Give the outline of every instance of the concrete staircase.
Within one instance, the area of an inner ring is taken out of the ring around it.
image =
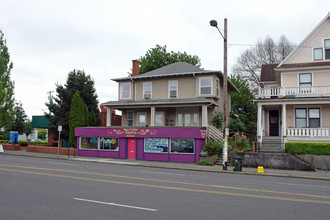
[[[283,141],[281,137],[273,136],[264,136],[262,140],[261,152],[283,152],[282,146],[283,142]]]

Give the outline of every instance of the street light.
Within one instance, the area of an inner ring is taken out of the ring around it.
[[[218,27],[218,24],[216,20],[211,20],[210,23],[211,26],[216,28],[224,40],[224,58],[223,62],[224,62],[223,66],[224,70],[223,69],[224,74],[223,85],[224,92],[223,93],[224,100],[223,105],[223,110],[224,114],[223,119],[224,121],[223,134],[225,134],[225,140],[224,156],[223,168],[226,169],[227,169],[227,143],[228,135],[226,131],[227,127],[228,127],[227,114],[227,87],[228,89],[227,80],[227,39],[228,41],[227,34],[227,20],[225,17],[224,22],[224,33],[223,35]]]

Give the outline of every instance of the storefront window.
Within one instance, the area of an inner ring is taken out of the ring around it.
[[[168,151],[168,139],[166,138],[145,138],[144,152],[157,153],[167,153]]]
[[[97,150],[97,148],[98,142],[97,137],[81,137],[80,140],[80,149],[88,149]]]
[[[194,139],[171,139],[171,153],[184,153],[193,154],[194,152]]]
[[[100,150],[107,150],[114,151],[118,151],[119,147],[118,149],[118,138],[101,137],[100,140]]]

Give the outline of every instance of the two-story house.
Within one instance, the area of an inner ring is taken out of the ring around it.
[[[223,75],[221,71],[213,71],[205,70],[184,62],[177,62],[143,74],[139,74],[139,64],[138,60],[133,60],[132,76],[114,79],[118,84],[118,101],[110,101],[102,104],[107,110],[107,126],[94,128],[76,128],[75,134],[78,138],[78,155],[148,160],[194,162],[198,162],[200,152],[208,137],[212,134],[214,139],[222,139],[222,133],[210,125],[213,115],[218,112],[223,112],[223,104],[224,100],[222,83]],[[114,108],[122,112],[122,126],[112,126],[111,113]],[[238,91],[230,81],[228,84],[227,109],[230,109],[230,92]],[[214,130],[217,134],[210,132]]]
[[[267,146],[275,146],[270,144],[272,142],[280,143],[291,142],[330,142],[330,36],[330,14],[328,14],[302,42],[278,65],[264,65],[262,68],[258,98],[254,101],[258,104],[258,128],[257,132],[259,141],[264,144],[262,146],[263,150],[267,150]],[[279,145],[278,150],[283,150],[283,144]],[[277,150],[273,148],[270,150]]]

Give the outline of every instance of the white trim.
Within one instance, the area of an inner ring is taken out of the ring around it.
[[[324,59],[324,54],[325,48],[323,47],[312,47],[312,61],[316,61],[314,62],[321,61],[325,60]],[[316,49],[321,49],[322,53],[322,59],[318,59],[316,60],[314,54],[315,56],[314,51]],[[324,45],[324,40],[323,43]]]
[[[130,110],[126,112],[126,126],[134,126],[134,118],[135,114],[133,110]],[[132,120],[132,125],[129,125],[128,122],[128,114],[131,113],[132,113],[132,117],[133,115]]]
[[[123,83],[120,83],[119,87],[120,85],[120,99],[131,99],[131,95],[132,87],[131,89],[132,85],[131,82],[127,82]],[[125,98],[122,97],[122,91],[123,93],[122,86],[122,85],[126,85],[125,84],[129,85],[129,97]]]
[[[199,92],[199,96],[213,96],[213,77],[211,76],[207,76],[205,77],[199,77],[199,86],[198,90]],[[210,79],[211,81],[210,85],[211,87],[211,94],[201,94],[201,80],[203,79]]]
[[[311,128],[309,126],[309,109],[318,109],[320,110],[319,115],[320,113],[320,128],[322,128],[322,106],[320,105],[313,106],[309,105],[298,105],[300,106],[295,105],[294,107],[293,105],[293,114],[294,126],[296,129],[296,109],[306,109],[306,121],[307,119],[306,124],[307,128]]]
[[[148,124],[147,121],[148,117],[147,119],[147,113],[145,112],[137,112],[137,126],[146,126]],[[143,115],[145,116],[145,124],[144,125],[140,125],[140,116]]]
[[[155,112],[155,124],[154,122],[155,126],[164,126],[165,122],[164,112],[162,111],[157,111],[159,112]],[[159,113],[162,117],[162,120],[161,125],[156,125],[156,117],[157,113],[159,116]]]
[[[145,84],[150,84],[151,85],[150,96],[150,100],[152,97],[152,90],[153,86],[152,85],[152,81],[146,81],[148,82],[143,82],[142,97],[142,99],[145,99]]]
[[[179,89],[178,80],[169,80],[168,83],[168,98],[170,99],[174,99],[180,97],[178,96],[179,92]],[[171,82],[175,82],[176,84],[176,97],[170,97],[170,90],[171,92],[170,88],[170,84]]]
[[[293,56],[299,52],[304,45],[312,35],[316,34],[317,30],[319,29],[326,24],[326,21],[330,18],[330,14],[328,13],[322,21],[312,30],[298,46],[292,51],[291,52],[278,66],[279,67],[291,59],[292,59]]]

